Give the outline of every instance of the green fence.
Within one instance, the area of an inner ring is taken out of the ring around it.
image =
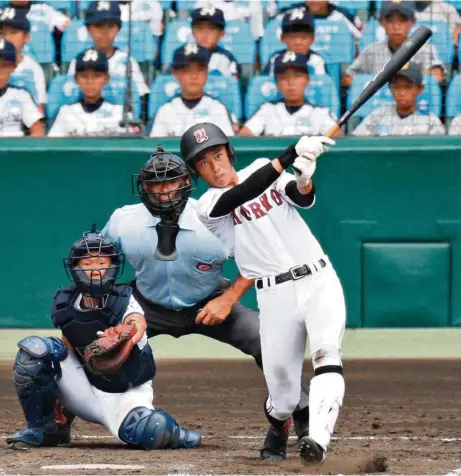
[[[302,213],[337,269],[346,291],[349,327],[441,327],[461,325],[461,138],[417,138],[400,139],[340,139],[333,151],[320,159],[316,175],[317,199],[315,208]],[[130,178],[148,158],[156,145],[156,141],[147,139],[25,140],[0,140],[0,215],[0,327],[49,327],[48,313],[54,288],[68,283],[61,263],[74,240],[95,221],[101,228],[115,207],[138,202],[131,194]],[[291,140],[238,138],[233,141],[239,156],[238,167],[243,167],[257,157],[273,157]],[[171,139],[162,141],[171,152],[178,152],[179,141]],[[255,306],[254,293],[249,293],[244,300],[247,305]],[[235,266],[230,262],[226,274],[235,276]],[[204,190],[200,183],[195,192],[196,197]]]

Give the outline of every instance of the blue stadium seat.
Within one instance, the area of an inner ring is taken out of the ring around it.
[[[211,96],[219,100],[226,106],[230,113],[234,115],[239,121],[242,117],[242,104],[239,81],[231,77],[214,76],[210,74],[204,91]],[[153,118],[161,106],[173,97],[178,94],[180,90],[179,85],[173,75],[167,74],[161,74],[156,77],[151,86],[151,93],[149,99],[149,106],[148,111],[149,119]]]
[[[446,100],[446,115],[451,118],[457,116],[461,114],[461,73],[460,73],[453,76],[447,91]]]
[[[39,21],[31,23],[30,41],[25,45],[24,52],[25,54],[29,54],[35,58],[38,63],[42,64],[52,64],[55,60],[55,45],[53,37],[49,30],[49,28],[46,23]]]
[[[162,64],[167,65],[171,64],[174,51],[176,48],[192,39],[190,21],[186,19],[176,19],[167,25],[164,35],[161,53]]]
[[[36,86],[34,79],[33,72],[26,69],[23,73],[14,73],[10,76],[9,83],[10,85],[23,88],[29,91],[29,92],[38,105]]]
[[[93,0],[78,0],[79,10],[84,11],[85,11]],[[162,8],[162,9],[167,10],[172,8],[172,6],[173,0],[158,0]]]
[[[62,55],[62,61],[69,64],[81,51],[92,46],[93,41],[88,32],[83,20],[74,19],[68,26],[63,35],[61,51]],[[154,58],[156,50],[156,46],[147,23],[140,21],[132,22],[132,47],[131,54],[139,63],[152,62]],[[122,27],[116,38],[114,45],[124,51],[128,51],[128,26],[122,23]]]
[[[281,95],[277,88],[273,77],[265,75],[260,75],[252,78],[249,84],[245,100],[245,116],[247,119],[253,115],[263,103],[281,99]],[[326,74],[321,76],[312,76],[310,85],[306,88],[305,95],[307,100],[313,104],[320,106],[328,107],[332,113],[339,117],[340,111],[340,103],[338,91],[331,77]]]
[[[461,10],[461,0],[445,0],[446,2],[454,6],[457,10]]]
[[[442,93],[440,87],[435,79],[432,75],[424,75],[425,90],[418,98],[418,110],[422,112],[430,111],[439,117],[441,115],[442,101]],[[386,104],[393,103],[394,101],[392,94],[388,86],[384,86],[366,103],[353,115],[360,118],[368,116],[374,110],[381,107]],[[359,96],[368,83],[374,76],[370,74],[356,74],[347,95],[347,107],[350,108],[353,103]]]
[[[81,92],[74,80],[74,78],[66,75],[57,75],[50,83],[48,91],[48,102],[46,106],[47,117],[52,120],[57,114],[60,107],[66,104],[70,104],[81,99]],[[126,82],[124,77],[112,77],[110,83],[104,88],[103,96],[109,101],[119,104],[123,104],[125,97],[125,88]],[[141,102],[134,86],[132,89],[132,97],[135,117],[139,119],[141,112]]]

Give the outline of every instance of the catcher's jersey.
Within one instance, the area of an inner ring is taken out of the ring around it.
[[[113,76],[126,77],[126,70],[128,62],[128,54],[125,52],[115,48],[114,54],[108,59],[109,65],[109,75]],[[131,59],[131,64],[132,80],[140,97],[147,94],[151,91],[150,90],[145,81],[143,75],[137,62],[132,56]],[[74,58],[69,66],[68,75],[75,75],[76,60]]]
[[[452,122],[449,128],[449,135],[461,135],[461,115],[460,115],[456,117],[455,117]]]
[[[47,101],[46,83],[44,71],[38,63],[34,59],[27,55],[24,55],[22,61],[18,64],[13,73],[13,75],[30,75],[34,82],[35,90],[36,95],[34,99],[40,104],[45,104]]]
[[[286,136],[309,135],[320,135],[325,133],[336,122],[336,118],[331,114],[327,108],[321,107],[317,107],[307,103],[300,107],[287,107],[283,101],[277,102],[270,102],[263,104],[257,112],[246,122],[245,126],[249,128],[255,136]]]
[[[210,122],[220,127],[227,136],[233,136],[232,121],[227,108],[219,101],[207,95],[203,95],[201,99],[194,104],[189,104],[179,96],[175,97],[171,100],[160,107],[155,117],[150,137],[181,136],[190,127],[200,122]]]
[[[359,136],[376,136],[399,135],[446,135],[445,129],[439,118],[432,113],[426,115],[416,112],[408,116],[402,117],[397,113],[395,105],[389,104],[372,112],[354,131],[352,135]]]
[[[47,136],[51,137],[93,136],[91,137],[104,136],[114,136],[124,134],[127,130],[119,126],[119,122],[123,119],[123,106],[114,104],[104,100],[99,108],[91,113],[85,110],[83,100],[69,105],[65,105],[60,108],[56,119]]]
[[[44,117],[30,94],[26,89],[9,86],[4,90],[0,90],[0,137],[21,137],[25,135],[24,126],[28,128]]]
[[[227,216],[216,218],[210,217],[210,213],[221,195],[229,189],[210,188],[200,199],[198,203],[198,215],[201,221],[219,238],[231,249],[240,272],[245,278],[249,279],[275,275],[285,272],[291,267],[309,263],[322,258],[323,254],[322,248],[286,194],[285,190],[286,186],[295,177],[284,171],[276,182],[257,198],[246,203]],[[241,183],[254,172],[268,163],[270,159],[258,159],[250,165],[238,172],[239,183]]]

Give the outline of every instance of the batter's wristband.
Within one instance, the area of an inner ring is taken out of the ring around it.
[[[296,151],[295,145],[290,145],[278,158],[279,161],[283,168],[284,169],[286,169],[293,164],[298,155]]]

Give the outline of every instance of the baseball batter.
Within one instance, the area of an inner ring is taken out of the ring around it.
[[[275,444],[281,449],[286,448],[289,429],[289,419],[300,398],[300,385],[307,335],[309,339],[315,375],[311,381],[309,402],[310,414],[309,430],[298,442],[300,458],[307,463],[323,462],[344,395],[345,388],[341,358],[341,345],[345,324],[345,304],[341,284],[328,258],[295,207],[309,208],[314,204],[315,194],[312,177],[316,167],[316,159],[327,150],[324,144],[335,144],[327,137],[302,137],[297,144],[289,147],[274,160],[259,159],[238,172],[234,168],[235,152],[225,134],[215,124],[201,123],[190,128],[181,138],[181,153],[191,169],[211,187],[199,200],[198,215],[202,222],[231,248],[241,274],[246,278],[255,280],[260,317],[260,331],[262,350],[263,368],[270,395],[266,403],[266,412],[271,423],[264,445]],[[285,171],[293,164],[294,176]]]

